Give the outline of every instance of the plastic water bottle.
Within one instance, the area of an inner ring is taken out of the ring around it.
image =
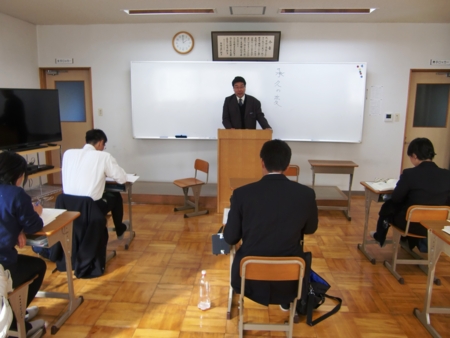
[[[210,292],[209,283],[206,278],[206,270],[202,270],[202,276],[200,282],[199,295],[199,299],[198,308],[202,310],[206,310],[210,308],[211,304],[210,299]]]

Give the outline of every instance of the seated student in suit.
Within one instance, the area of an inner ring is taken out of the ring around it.
[[[303,247],[300,242],[305,234],[313,234],[318,228],[318,212],[314,190],[301,184],[291,181],[281,173],[289,166],[292,151],[285,141],[277,140],[272,140],[265,143],[260,152],[262,171],[264,176],[260,181],[235,189],[231,198],[231,204],[224,232],[225,241],[232,246],[242,240],[242,244],[236,253],[232,266],[231,285],[236,292],[240,294],[241,280],[239,272],[241,259],[247,256],[296,256],[303,257]],[[246,282],[245,296],[261,304],[285,304],[291,302],[297,290],[296,282],[263,282],[250,280]]]
[[[0,155],[0,263],[5,269],[10,271],[14,289],[36,276],[39,276],[29,285],[27,301],[27,305],[29,305],[40,288],[46,271],[46,264],[41,258],[18,254],[15,245],[23,248],[26,242],[25,234],[31,234],[43,229],[43,221],[39,216],[42,212],[42,206],[38,205],[33,205],[30,196],[28,196],[22,187],[27,179],[27,164],[25,159],[21,156],[12,152],[2,152]],[[34,306],[27,309],[26,324],[27,336],[31,336],[46,325],[43,319],[39,320],[29,321],[38,313],[38,308]],[[16,321],[14,318],[10,328],[16,330]]]
[[[254,97],[247,94],[245,94],[246,88],[246,82],[243,77],[237,76],[232,82],[233,89],[235,94],[225,98],[223,109],[222,123],[226,129],[256,129],[256,122],[257,120],[262,129],[271,129],[261,109],[261,102]]]
[[[407,220],[405,219],[407,210],[411,205],[450,205],[450,171],[445,169],[440,168],[432,161],[435,155],[434,148],[430,140],[426,138],[416,138],[408,145],[407,154],[414,167],[403,170],[399,180],[391,196],[382,206],[379,213],[380,216],[377,225],[377,231],[371,233],[372,237],[379,242],[381,247],[384,244],[390,223],[394,224],[401,229],[406,229]],[[427,231],[424,227],[417,223],[411,223],[409,230],[412,234],[427,236]],[[409,245],[411,249],[418,245],[419,239],[408,237]]]
[[[106,147],[107,137],[105,133],[99,129],[93,129],[86,132],[86,145],[81,149],[70,149],[65,152],[63,158],[62,170],[63,190],[64,194],[79,196],[88,196],[92,198],[98,206],[105,216],[110,210],[111,212],[116,232],[118,238],[122,240],[124,232],[128,229],[128,224],[123,223],[123,201],[120,192],[104,192],[105,187],[106,177],[114,179],[117,183],[122,184],[127,181],[126,172],[117,163],[112,155],[103,151]]]

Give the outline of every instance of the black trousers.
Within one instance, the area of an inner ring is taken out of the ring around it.
[[[16,263],[5,267],[5,271],[7,269],[10,271],[14,289],[33,278],[34,276],[38,275],[38,277],[30,284],[28,288],[27,307],[35,297],[41,286],[45,275],[46,269],[46,264],[41,258],[19,254],[18,258]],[[15,330],[17,326],[15,317],[14,317],[10,328]],[[31,327],[31,324],[26,323],[26,328],[28,331]]]
[[[95,202],[105,216],[109,212],[111,212],[114,225],[117,236],[121,236],[125,231],[126,227],[123,223],[123,200],[120,192],[113,192],[105,191],[102,196],[103,197]]]
[[[384,243],[389,228],[384,226],[385,219],[388,223],[391,223],[405,231],[407,225],[405,208],[401,205],[396,204],[391,200],[387,200],[382,206],[379,213],[379,217],[377,225],[376,239],[382,244]],[[410,223],[409,232],[413,234],[427,237],[427,229],[418,223],[412,222]],[[411,248],[418,244],[418,238],[407,237]]]

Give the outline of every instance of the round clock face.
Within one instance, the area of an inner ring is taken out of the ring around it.
[[[190,52],[193,49],[194,45],[194,39],[191,34],[190,34],[186,32],[180,32],[174,35],[172,43],[173,47],[178,53],[182,54],[186,54]]]

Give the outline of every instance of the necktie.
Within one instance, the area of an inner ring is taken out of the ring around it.
[[[239,106],[242,106],[243,104],[243,102],[241,98],[239,98],[239,103],[238,101]]]

